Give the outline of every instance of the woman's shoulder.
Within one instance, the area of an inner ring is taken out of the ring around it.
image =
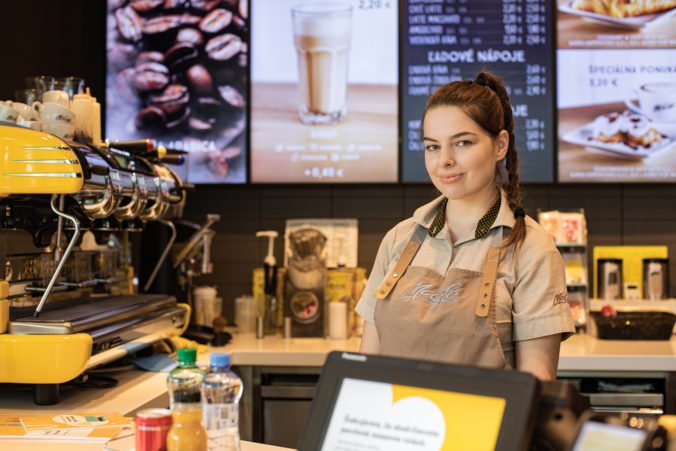
[[[521,248],[532,250],[538,252],[554,251],[557,250],[554,239],[549,232],[544,229],[539,223],[529,216],[525,216],[526,231],[525,238]]]
[[[395,244],[405,240],[410,239],[416,228],[418,224],[412,216],[408,218],[399,222],[388,231],[385,236],[384,241],[391,241],[391,244]]]

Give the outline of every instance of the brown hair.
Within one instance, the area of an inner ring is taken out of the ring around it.
[[[515,224],[504,246],[521,244],[525,238],[526,231],[525,220],[521,203],[518,166],[519,164],[514,133],[514,122],[510,100],[504,84],[500,78],[490,72],[481,71],[474,80],[469,80],[452,82],[442,86],[434,92],[427,102],[421,123],[422,133],[425,116],[430,109],[441,106],[455,106],[459,107],[486,132],[495,139],[503,129],[509,134],[509,143],[505,161],[508,179],[502,180],[496,166],[496,173],[499,181],[506,193],[509,206],[514,212],[519,212],[515,217]]]

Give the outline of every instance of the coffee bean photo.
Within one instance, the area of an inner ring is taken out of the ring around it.
[[[204,33],[215,34],[221,32],[227,27],[229,26],[233,18],[233,14],[225,9],[217,9],[212,11],[199,22],[199,27]]]
[[[247,41],[248,37],[247,0],[108,0],[108,45],[106,121],[106,136],[113,140],[143,139],[150,138],[167,147],[187,151],[187,164],[174,170],[188,183],[244,183],[246,179],[246,97],[248,65]]]
[[[124,40],[132,42],[137,42],[141,40],[142,36],[142,29],[143,23],[141,18],[133,8],[129,7],[124,7],[115,11],[115,18],[117,25],[117,30]]]
[[[168,49],[165,55],[165,63],[169,68],[172,73],[179,73],[191,66],[198,60],[198,50],[193,44],[187,43],[177,43]]]
[[[242,47],[242,42],[240,38],[233,34],[222,34],[211,39],[206,43],[205,50],[211,60],[223,62],[229,60],[240,52]]]

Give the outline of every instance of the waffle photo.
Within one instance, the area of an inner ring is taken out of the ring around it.
[[[676,46],[676,0],[558,0],[558,45],[559,49],[622,48],[664,48]]]
[[[559,180],[569,182],[623,181],[630,182],[676,181],[676,75],[676,68],[668,59],[673,56],[670,50],[625,50],[620,52],[582,51],[559,51]],[[568,68],[564,74],[562,67]]]

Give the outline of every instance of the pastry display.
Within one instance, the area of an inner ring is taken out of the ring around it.
[[[592,124],[592,135],[589,139],[604,143],[618,143],[623,144],[635,150],[639,148],[650,148],[659,143],[666,137],[653,127],[652,123],[644,117],[633,113],[627,110],[621,113],[614,112],[597,117]]]
[[[604,15],[616,18],[625,18],[657,13],[669,10],[676,7],[676,0],[573,0],[571,6],[572,8]]]

